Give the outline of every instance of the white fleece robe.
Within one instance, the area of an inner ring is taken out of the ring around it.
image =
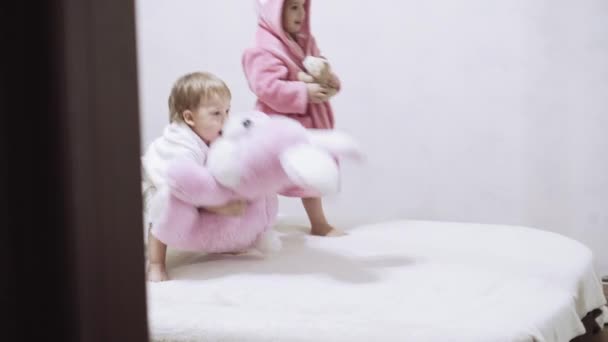
[[[157,214],[162,210],[162,204],[157,198],[159,193],[166,189],[166,171],[170,162],[178,158],[192,160],[201,165],[205,163],[208,147],[204,141],[185,123],[181,122],[174,122],[165,127],[162,135],[154,140],[148,147],[145,153],[141,159],[142,165],[142,186],[143,198],[145,235]]]

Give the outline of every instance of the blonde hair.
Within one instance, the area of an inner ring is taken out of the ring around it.
[[[231,93],[225,82],[213,74],[206,72],[194,72],[182,76],[173,85],[168,101],[170,122],[179,121],[183,121],[183,112],[187,110],[194,110],[202,103],[216,97],[231,99]]]

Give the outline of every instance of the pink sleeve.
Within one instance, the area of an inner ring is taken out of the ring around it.
[[[167,182],[172,194],[181,200],[196,207],[215,206],[226,204],[231,198],[232,192],[218,184],[207,168],[189,160],[183,159],[173,161],[167,168]]]
[[[250,49],[245,52],[243,56],[242,63],[249,86],[259,100],[267,105],[278,113],[301,114],[305,114],[308,106],[308,96],[307,87],[304,82],[287,80],[288,74],[288,68],[283,64],[281,60],[275,57],[269,52],[259,49]]]

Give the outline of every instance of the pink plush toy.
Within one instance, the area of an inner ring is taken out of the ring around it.
[[[307,130],[297,122],[288,118],[277,116],[271,116],[255,111],[232,115],[224,127],[222,137],[215,141],[209,149],[205,167],[192,162],[182,161],[174,163],[168,170],[169,191],[164,194],[165,208],[155,221],[153,232],[158,239],[175,248],[213,253],[242,251],[254,247],[263,252],[280,250],[280,241],[271,228],[275,221],[278,204],[277,194],[295,194],[311,196],[320,196],[338,192],[340,180],[337,159],[341,157],[359,158],[359,151],[352,139],[340,132],[328,130]],[[236,199],[247,199],[249,204],[244,214],[238,217],[224,216],[197,209],[201,207],[221,205]],[[294,188],[306,190],[293,192]]]

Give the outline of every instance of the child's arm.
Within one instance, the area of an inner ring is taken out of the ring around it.
[[[281,60],[275,57],[269,52],[259,49],[251,49],[246,51],[243,57],[242,62],[246,77],[251,89],[260,100],[279,113],[284,113],[305,114],[307,109],[308,99],[308,89],[306,83],[299,81],[291,81],[287,80],[288,74],[288,70]]]
[[[243,214],[248,205],[247,201],[243,200],[233,200],[224,205],[220,206],[211,206],[201,207],[206,211],[220,215],[229,216],[239,216]]]
[[[167,183],[173,194],[180,199],[197,207],[218,207],[227,203],[234,197],[232,192],[226,188],[221,186],[214,178],[206,167],[202,166],[191,160],[182,159],[172,162],[167,169]]]

